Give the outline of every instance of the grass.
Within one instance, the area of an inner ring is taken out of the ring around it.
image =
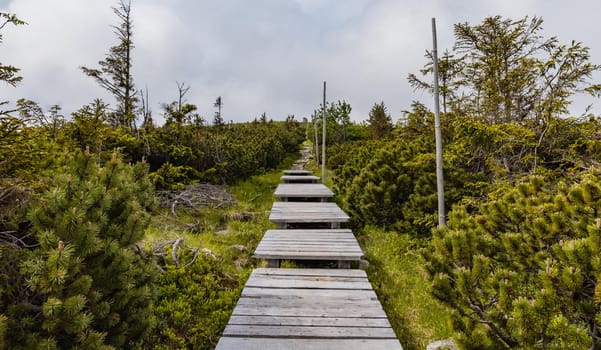
[[[368,276],[379,298],[397,336],[405,349],[425,349],[427,345],[433,341],[450,338],[453,334],[450,321],[450,310],[440,303],[429,293],[430,285],[422,268],[418,250],[424,243],[419,239],[406,234],[391,233],[378,228],[367,228],[357,236],[370,264],[367,270]]]
[[[234,263],[242,259],[246,261],[245,267],[251,268],[257,264],[252,258],[252,254],[266,230],[275,227],[268,221],[268,214],[274,200],[273,193],[280,180],[283,169],[288,169],[299,156],[290,154],[282,163],[279,168],[264,174],[252,177],[227,188],[228,192],[235,196],[238,204],[228,208],[207,208],[199,212],[179,210],[175,216],[168,209],[162,210],[153,216],[152,223],[146,233],[145,244],[152,245],[158,241],[164,241],[176,238],[183,238],[187,246],[205,248],[223,258],[225,263]],[[187,230],[185,225],[200,222],[200,232],[195,233]]]
[[[278,169],[249,179],[227,188],[228,192],[234,195],[238,202],[236,206],[224,209],[211,208],[195,213],[178,212],[178,216],[173,216],[168,209],[154,215],[152,224],[146,234],[146,244],[177,238],[184,238],[186,246],[210,249],[220,258],[222,268],[229,271],[243,285],[251,270],[264,264],[253,259],[252,255],[265,231],[275,227],[268,219],[268,213],[274,200],[273,193],[280,180],[282,170],[289,169],[298,157],[293,155],[287,158]],[[417,251],[423,244],[419,239],[406,235],[386,232],[375,228],[366,228],[357,235],[370,265],[367,269],[368,276],[401,343],[405,349],[424,349],[429,342],[452,337],[452,332],[449,320],[450,311],[435,300],[429,293],[430,285],[420,265],[421,261]],[[185,230],[186,224],[200,221],[200,233],[193,233]],[[306,265],[283,260],[282,267],[297,267]],[[241,213],[251,214],[250,219],[238,220]],[[331,175],[327,184],[331,186]],[[310,167],[317,174],[318,169]],[[322,267],[336,267],[324,264]]]

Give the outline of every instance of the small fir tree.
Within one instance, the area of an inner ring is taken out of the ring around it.
[[[152,325],[150,307],[155,295],[154,288],[155,271],[151,263],[135,252],[135,246],[142,238],[150,217],[146,209],[153,205],[153,189],[146,175],[147,168],[142,164],[131,166],[124,164],[116,153],[104,166],[99,166],[95,158],[87,151],[65,156],[63,170],[54,177],[52,185],[40,198],[40,204],[30,212],[29,216],[40,245],[33,253],[33,257],[24,263],[22,269],[28,287],[36,296],[30,313],[24,316],[16,329],[8,329],[13,335],[8,346],[26,348],[57,348],[64,349],[87,348],[93,349],[130,348],[138,344]]]
[[[369,114],[368,124],[368,128],[372,138],[375,139],[379,139],[384,138],[388,136],[392,130],[392,120],[390,116],[387,112],[384,102],[374,104]]]
[[[573,185],[562,183],[554,187],[546,186],[542,178],[536,177],[515,187],[497,192],[502,194],[479,206],[476,213],[469,213],[466,207],[456,207],[451,213],[447,227],[435,233],[430,249],[424,250],[427,270],[433,282],[433,295],[455,310],[454,327],[461,335],[459,339],[467,349],[530,348],[553,349],[600,349],[601,289],[597,281],[601,275],[601,181],[597,172],[584,175],[581,181]]]

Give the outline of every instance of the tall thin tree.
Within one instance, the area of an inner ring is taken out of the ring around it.
[[[131,16],[131,1],[120,0],[118,7],[113,7],[113,11],[120,21],[119,26],[113,26],[116,35],[119,41],[118,45],[112,47],[104,60],[99,61],[100,68],[89,68],[84,66],[80,67],[85,74],[95,79],[101,87],[113,94],[117,102],[117,106],[113,120],[113,126],[127,126],[134,130],[135,128],[135,115],[136,103],[138,102],[132,74],[132,52],[134,47],[132,39],[133,35],[133,22]]]
[[[215,112],[214,121],[214,125],[220,126],[218,125],[223,125],[224,122],[222,116],[222,107],[223,105],[222,98],[223,97],[219,96],[214,103],[214,107],[218,108],[217,112]]]

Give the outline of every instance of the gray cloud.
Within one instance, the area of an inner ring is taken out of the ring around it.
[[[249,121],[264,112],[271,118],[280,119],[291,113],[299,117],[308,116],[320,104],[322,81],[327,80],[329,100],[346,99],[353,107],[353,120],[364,120],[374,102],[384,101],[395,120],[414,98],[427,102],[432,98],[422,92],[413,92],[406,82],[407,74],[418,71],[425,62],[424,51],[431,48],[431,18],[436,16],[439,35],[439,49],[451,48],[453,43],[453,24],[460,22],[479,23],[485,16],[500,15],[517,18],[527,15],[539,15],[545,19],[545,35],[557,35],[563,43],[575,39],[591,47],[592,62],[601,62],[600,28],[593,17],[601,10],[601,4],[594,0],[579,1],[567,8],[564,1],[523,0],[463,1],[424,0],[418,2],[390,0],[233,0],[211,1],[171,0],[132,0],[134,24],[134,78],[138,89],[148,87],[155,119],[160,113],[160,103],[176,99],[176,81],[185,82],[191,86],[187,101],[197,104],[202,115],[211,120],[214,110],[212,104],[217,96],[223,96],[225,120]],[[67,114],[98,97],[113,101],[94,81],[81,73],[79,66],[95,66],[116,42],[110,25],[117,24],[110,7],[116,5],[117,0],[0,0],[0,11],[14,12],[28,22],[29,26],[4,29],[5,41],[0,47],[0,61],[22,67],[23,83],[17,88],[0,86],[1,99],[27,98],[40,102],[45,108],[59,103]],[[573,112],[578,114],[588,100],[579,101]]]

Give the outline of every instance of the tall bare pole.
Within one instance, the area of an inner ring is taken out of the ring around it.
[[[434,85],[434,99],[435,121],[436,161],[437,186],[438,202],[438,227],[443,227],[445,223],[444,185],[443,170],[442,146],[440,117],[439,94],[438,58],[437,53],[437,42],[436,23],[435,18],[432,18],[433,51],[432,53],[433,61]]]
[[[327,125],[326,116],[326,81],[324,81],[323,86],[323,96],[322,119],[322,123],[323,127],[322,134],[322,183],[325,184],[326,180],[326,123]]]
[[[319,161],[320,157],[319,153],[318,134],[317,123],[318,125],[317,115],[315,112],[315,118],[313,122],[314,135],[313,142],[314,140],[315,150],[315,155],[316,165],[319,166]]]

